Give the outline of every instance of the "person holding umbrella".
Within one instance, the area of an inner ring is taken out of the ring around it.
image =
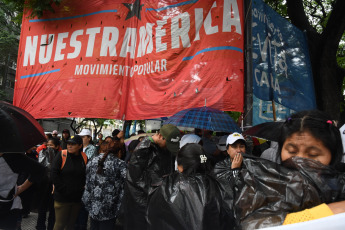
[[[30,187],[32,183],[39,182],[42,178],[46,169],[36,161],[24,155],[23,153],[37,144],[43,142],[45,139],[43,128],[39,124],[29,113],[17,107],[5,102],[0,101],[0,125],[2,132],[0,132],[0,201],[0,229],[16,229],[17,220],[20,218],[22,206],[20,197],[18,195]],[[29,178],[21,185],[17,186],[16,184],[19,173],[29,173]]]

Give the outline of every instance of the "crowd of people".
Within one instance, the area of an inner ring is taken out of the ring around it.
[[[36,229],[87,229],[88,220],[92,229],[115,229],[120,226],[127,229],[250,229],[289,224],[311,220],[345,212],[345,172],[342,160],[345,151],[342,142],[342,133],[329,116],[322,112],[314,110],[299,112],[289,117],[284,121],[267,123],[254,127],[243,133],[223,133],[216,135],[210,130],[195,129],[195,133],[183,133],[175,126],[170,124],[164,125],[153,135],[142,135],[137,139],[125,142],[124,131],[114,130],[111,136],[105,137],[100,133],[94,144],[90,130],[84,129],[77,135],[71,136],[69,130],[63,130],[61,140],[57,136],[57,131],[47,136],[47,141],[36,149],[36,160],[28,159],[22,154],[12,154],[0,153],[0,175],[27,172],[26,178],[16,186],[14,176],[2,176],[0,184],[0,201],[1,207],[0,228],[9,229],[19,229],[20,225],[22,205],[18,196],[35,182],[38,186],[40,197]],[[269,140],[259,151],[253,134],[262,135]],[[3,201],[12,197],[10,212],[6,213]]]

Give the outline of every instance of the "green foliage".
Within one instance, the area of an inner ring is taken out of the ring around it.
[[[241,112],[227,111],[224,112],[227,113],[231,118],[232,116],[233,120],[237,123],[241,115]]]
[[[287,9],[285,2],[287,2],[284,0],[264,0],[265,3],[269,5],[269,6],[283,17],[286,18],[288,18]]]
[[[0,88],[0,101],[5,101],[7,97],[6,93],[2,90]]]
[[[5,63],[9,62],[8,61],[12,62],[16,62],[19,42],[20,29],[20,25],[11,20],[15,17],[15,13],[14,9],[13,4],[9,4],[9,5],[6,4],[2,1],[0,1],[0,53],[3,55],[0,55],[0,62]]]
[[[38,18],[42,17],[45,11],[55,12],[54,11],[53,5],[58,5],[63,1],[61,0],[2,0],[0,2],[4,3],[9,6],[11,6],[16,13],[16,15],[13,21],[21,25],[21,21],[23,16],[23,12],[30,11],[30,18],[38,17]]]

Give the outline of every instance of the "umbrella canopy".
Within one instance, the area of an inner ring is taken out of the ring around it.
[[[124,140],[125,143],[129,141],[136,140],[140,137],[152,136],[156,133],[143,133],[136,135],[132,136],[129,138]]]
[[[15,152],[24,152],[37,144],[42,142],[46,140],[43,129],[37,121],[27,112],[22,109],[12,105],[6,102],[0,101],[0,125],[1,129],[0,136],[0,153]]]
[[[282,128],[284,124],[284,122],[267,122],[252,127],[245,131],[244,132],[245,135],[253,136],[258,138],[262,138],[268,140],[278,142],[281,134]]]
[[[221,132],[237,132],[241,133],[241,130],[234,120],[227,114],[219,110],[211,108],[204,106],[206,107],[201,107],[186,109],[179,112],[168,118],[163,124],[173,124],[177,126],[185,127],[189,127],[209,130]]]

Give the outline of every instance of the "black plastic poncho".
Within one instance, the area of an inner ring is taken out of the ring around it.
[[[245,157],[243,161],[243,167],[239,178],[236,182],[236,196],[234,205],[236,208],[236,218],[240,221],[241,229],[253,229],[274,226],[282,224],[287,214],[299,211],[316,206],[322,203],[329,203],[345,199],[344,178],[344,173],[339,173],[330,167],[309,159],[294,157],[286,161],[281,165],[263,159],[250,157]]]

